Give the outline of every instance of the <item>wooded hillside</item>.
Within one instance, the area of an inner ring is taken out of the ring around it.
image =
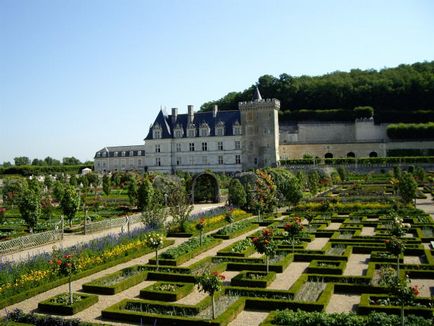
[[[374,117],[377,122],[419,122],[434,121],[434,61],[430,62],[417,63],[379,70],[364,70],[354,69],[349,72],[335,72],[320,76],[307,76],[293,77],[287,74],[282,74],[278,78],[270,75],[265,75],[259,78],[257,83],[263,98],[278,98],[281,102],[281,119],[301,120],[306,118],[306,114],[300,114],[299,110],[342,110],[350,112],[357,106],[370,106],[374,108]],[[213,104],[217,104],[220,110],[236,109],[239,101],[252,100],[254,84],[242,92],[231,92],[219,100],[207,102],[202,105],[201,110],[210,110]],[[330,120],[349,120],[354,117],[350,114],[341,114],[334,116],[330,114]],[[310,116],[315,119],[314,111]]]

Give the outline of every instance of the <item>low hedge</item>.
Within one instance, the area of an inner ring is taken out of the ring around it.
[[[261,263],[237,262],[236,263],[236,259],[232,258],[232,261],[227,262],[227,270],[234,271],[241,271],[245,270],[256,271],[266,271],[266,264],[264,259]],[[282,273],[294,259],[294,255],[292,253],[288,253],[282,260],[277,263],[270,263],[269,267],[269,271],[273,271],[277,273]],[[220,256],[215,258],[221,258]],[[215,261],[214,259],[213,257],[213,261]],[[227,257],[222,257],[225,258]]]
[[[383,313],[378,313],[374,312],[367,315],[357,315],[353,313],[333,313],[317,312],[295,311],[288,309],[271,312],[265,320],[259,325],[262,326],[281,325],[304,326],[322,326],[328,325],[351,326],[382,325],[401,325],[400,317]],[[405,326],[432,326],[433,320],[412,315],[405,317]]]
[[[249,240],[250,245],[244,250],[240,252],[234,252],[232,251],[234,247],[238,246],[240,242],[244,241],[245,240],[241,240],[228,246],[222,249],[217,252],[217,256],[222,256],[241,257],[247,257],[251,255],[255,252],[255,249],[253,245],[251,245],[251,241]]]
[[[159,264],[161,265],[178,266],[198,255],[201,253],[206,251],[220,244],[223,241],[220,239],[216,239],[207,237],[203,237],[209,239],[209,241],[193,249],[186,248],[185,253],[181,255],[177,256],[177,258],[165,258],[168,257],[174,256],[169,253],[170,252],[166,252],[159,255]],[[149,262],[151,264],[156,264],[156,259],[150,259]],[[186,244],[185,242],[177,247],[171,249],[174,250]],[[191,240],[197,238],[192,238]]]
[[[184,297],[192,292],[194,288],[194,283],[167,282],[158,282],[145,288],[140,291],[140,297],[144,299],[154,300],[161,301],[177,301]],[[158,286],[163,286],[166,285],[172,285],[176,287],[174,291],[169,291],[154,289]]]
[[[213,237],[221,239],[231,239],[239,236],[249,231],[256,229],[259,226],[254,224],[249,220],[247,221],[243,221],[235,223],[233,223],[224,227],[212,235]],[[235,229],[232,232],[231,229]]]
[[[396,306],[376,305],[370,303],[371,299],[386,299],[390,297],[390,295],[384,294],[365,294],[367,293],[361,295],[360,303],[358,306],[358,313],[363,314],[367,314],[371,312],[384,312],[390,314],[400,315],[401,311],[401,306]],[[414,314],[426,318],[432,318],[433,316],[434,309],[432,308],[420,306],[405,306],[404,310],[406,314]],[[431,304],[431,299],[425,298],[416,298],[416,303],[423,304]]]
[[[334,261],[316,260],[312,260],[307,268],[305,272],[307,273],[314,274],[323,274],[342,275],[346,267],[346,261]]]
[[[274,281],[276,277],[276,273],[271,271],[267,273],[265,272],[249,271],[243,271],[231,279],[231,286],[243,287],[266,288]],[[255,279],[254,276],[258,276],[260,278]]]
[[[109,295],[113,295],[117,293],[127,289],[135,285],[144,281],[147,277],[147,272],[142,270],[140,266],[132,266],[106,276],[97,279],[87,283],[83,284],[82,287],[84,292],[100,294]],[[104,283],[118,277],[126,277],[125,278],[116,283],[112,285],[104,285]],[[128,276],[129,273],[132,276]]]
[[[73,303],[72,305],[67,304],[63,304],[52,302],[53,299],[61,295],[70,295],[66,293],[61,294],[38,303],[38,310],[45,313],[67,315],[73,315],[77,313],[98,302],[98,296],[94,295],[86,294],[82,293],[78,294],[82,299]]]

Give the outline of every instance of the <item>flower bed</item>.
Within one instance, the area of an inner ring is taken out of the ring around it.
[[[251,230],[255,230],[258,226],[254,224],[249,220],[246,221],[243,221],[235,223],[230,224],[222,228],[215,233],[214,232],[213,237],[223,239],[231,239],[236,237]]]
[[[201,253],[214,247],[221,243],[222,240],[214,238],[210,236],[205,236],[202,241],[202,245],[199,238],[195,237],[190,239],[174,248],[168,249],[163,253],[159,255],[159,264],[164,265],[177,266],[185,262]],[[156,263],[155,259],[150,259],[149,262],[151,265]]]
[[[141,256],[152,251],[152,249],[146,247],[144,243],[147,229],[133,230],[130,234],[118,235],[111,235],[83,244],[78,245],[68,248],[68,252],[73,254],[77,259],[77,263],[78,273],[72,276],[72,280],[76,280],[95,273],[105,269]],[[49,262],[51,256],[47,254],[42,254],[31,258],[27,262],[13,263],[0,263],[0,308],[23,300],[29,297],[48,290],[68,282],[68,277],[61,277],[52,272]],[[171,240],[165,242],[164,246],[171,245],[175,241]]]
[[[342,275],[346,267],[346,262],[344,261],[336,261],[316,260],[312,260],[306,270],[306,273],[313,274],[323,274]]]
[[[271,272],[267,273],[265,272],[249,271],[243,271],[231,279],[231,286],[248,287],[261,288],[265,288],[271,284],[275,280],[276,274],[275,272]]]
[[[144,299],[154,300],[161,301],[177,301],[191,293],[194,287],[193,283],[166,282],[165,282],[158,282],[145,288],[140,291],[140,297]]]
[[[217,252],[217,256],[226,256],[243,257],[247,257],[254,253],[255,249],[252,244],[250,240],[250,239],[247,238],[239,241],[229,246],[222,249]]]
[[[75,293],[72,295],[74,296],[73,305],[69,304],[69,293],[63,293],[56,296],[43,301],[38,304],[38,310],[45,313],[67,315],[73,315],[77,313],[98,302],[98,296],[94,295],[79,293],[81,294]]]
[[[124,290],[129,288],[143,281],[147,278],[147,272],[142,269],[140,265],[126,268],[114,273],[84,284],[82,286],[84,292],[100,294],[109,295],[113,295]]]

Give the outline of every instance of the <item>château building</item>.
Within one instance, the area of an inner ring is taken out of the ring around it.
[[[389,139],[386,132],[388,124],[375,124],[373,119],[357,119],[352,122],[323,122],[315,121],[279,122],[278,115],[280,108],[280,101],[276,99],[263,99],[257,87],[252,100],[239,103],[238,110],[226,111],[219,111],[217,105],[209,112],[194,112],[194,107],[189,105],[187,114],[179,114],[177,108],[173,108],[170,115],[161,110],[150,127],[144,145],[111,147],[106,147],[95,153],[95,170],[99,172],[132,170],[141,171],[155,171],[167,173],[173,173],[179,170],[197,173],[208,169],[217,172],[233,172],[278,165],[281,159],[297,159],[307,155],[323,158],[356,157],[384,157],[395,151],[409,151],[432,152],[434,148],[434,141],[396,141]]]

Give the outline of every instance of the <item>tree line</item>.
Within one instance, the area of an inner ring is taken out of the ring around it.
[[[255,85],[258,86],[263,98],[275,98],[281,100],[281,114],[287,118],[297,119],[297,116],[291,116],[288,112],[294,113],[304,109],[321,111],[326,110],[339,110],[352,111],[355,107],[362,106],[374,107],[375,113],[374,117],[377,122],[424,122],[434,117],[434,61],[410,64],[402,64],[397,67],[378,70],[367,70],[353,69],[349,72],[338,71],[320,76],[304,76],[295,77],[285,73],[277,77],[270,75],[261,76],[256,84],[240,92],[231,92],[220,99],[204,103],[200,109],[208,112],[216,103],[220,110],[235,110],[238,106],[238,102],[251,100]],[[335,119],[333,113],[329,119]]]
[[[10,162],[3,162],[2,167],[21,166],[26,166],[30,165],[35,166],[49,166],[70,165],[79,165],[84,164],[80,160],[74,157],[63,157],[62,161],[53,158],[48,156],[44,159],[35,158],[32,160],[26,156],[20,156],[14,158],[14,165]]]

